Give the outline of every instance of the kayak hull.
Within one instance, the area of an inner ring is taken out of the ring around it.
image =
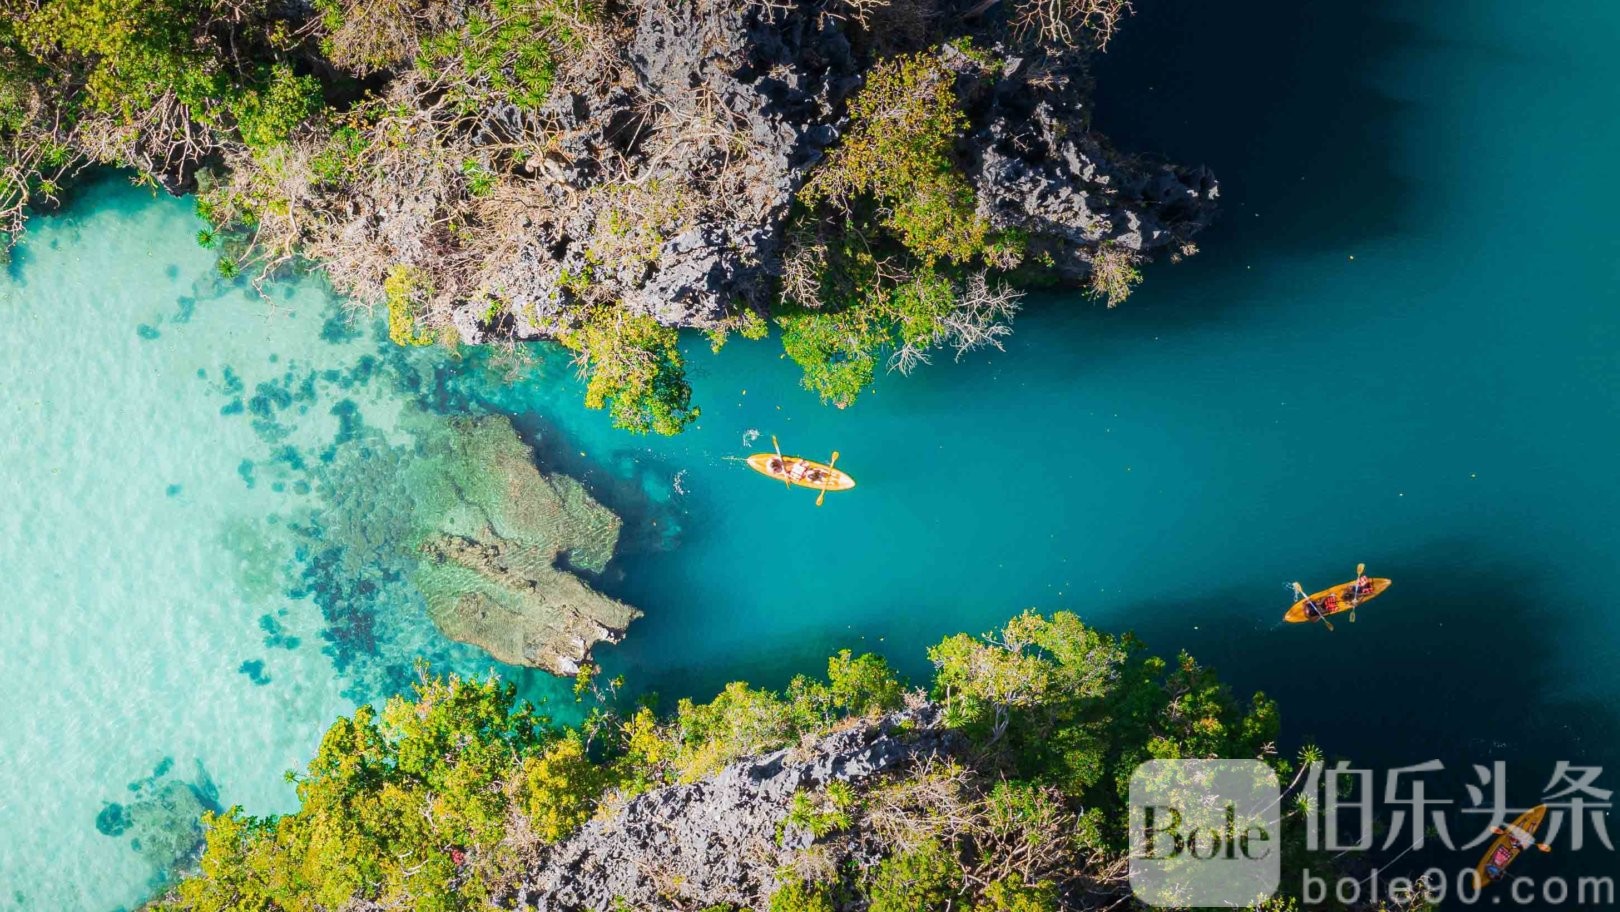
[[[1515,829],[1532,838],[1540,826],[1547,809],[1545,805],[1539,805],[1523,813],[1505,828],[1505,832],[1494,839],[1475,869],[1478,887],[1482,887],[1502,877],[1506,868],[1525,850],[1519,847],[1514,837]],[[1496,871],[1494,876],[1486,869],[1494,864]]]
[[[791,456],[782,456],[780,464],[775,453],[761,453],[748,456],[747,463],[755,471],[779,481],[786,481],[796,486],[825,491],[843,491],[855,488],[855,482],[849,475],[826,464]],[[787,478],[786,472],[800,466],[809,471],[820,473],[818,478]],[[780,469],[773,469],[774,465],[781,465]]]
[[[1354,590],[1354,580],[1310,595],[1309,600],[1321,608],[1329,595],[1336,596],[1336,605],[1331,610],[1323,609],[1322,614],[1329,617],[1352,609],[1351,601]],[[1308,610],[1307,600],[1303,599],[1294,603],[1285,615],[1283,620],[1289,623],[1300,623],[1317,620],[1316,616]],[[1360,607],[1383,593],[1393,582],[1386,578],[1375,578],[1370,580],[1372,587],[1371,591],[1361,596],[1355,607]]]

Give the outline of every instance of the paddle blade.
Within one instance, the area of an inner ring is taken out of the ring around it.
[[[826,489],[822,489],[816,500],[815,505],[818,507],[822,506],[825,498]]]
[[[838,459],[839,459],[840,453],[836,450],[832,452],[831,457],[829,463],[829,467],[835,466]]]
[[[1356,571],[1357,578],[1364,574],[1365,568],[1365,563],[1358,563]]]

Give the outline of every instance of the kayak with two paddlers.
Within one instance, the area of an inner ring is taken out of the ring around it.
[[[783,481],[790,486],[805,487],[821,491],[816,503],[819,507],[824,500],[826,491],[844,491],[856,487],[853,478],[834,467],[840,455],[834,451],[828,464],[797,457],[783,455],[773,434],[772,440],[775,451],[771,453],[760,453],[749,456],[746,461],[749,466],[762,474]]]
[[[1333,615],[1350,611],[1350,621],[1355,622],[1354,612],[1360,605],[1382,594],[1393,582],[1386,578],[1370,578],[1365,575],[1365,564],[1358,564],[1356,579],[1318,592],[1307,595],[1299,582],[1290,584],[1298,599],[1284,615],[1284,621],[1289,623],[1322,622],[1331,630],[1333,625],[1326,619]]]
[[[1547,809],[1545,804],[1535,806],[1504,826],[1493,828],[1498,837],[1488,846],[1487,851],[1475,868],[1478,887],[1482,888],[1493,881],[1502,879],[1508,866],[1522,853],[1533,846],[1543,852],[1551,852],[1550,846],[1544,843],[1538,843],[1535,835],[1545,815]]]

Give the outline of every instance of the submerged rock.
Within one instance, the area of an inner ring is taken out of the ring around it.
[[[424,435],[424,458],[412,464],[410,483],[419,505],[415,519],[421,563],[412,578],[427,600],[430,618],[449,638],[481,647],[502,663],[537,667],[561,675],[572,675],[589,662],[595,642],[617,642],[640,612],[595,590],[573,571],[601,572],[614,554],[622,522],[572,478],[544,474],[535,466],[533,454],[504,417],[455,418]]]
[[[122,802],[105,802],[94,823],[99,833],[114,838],[127,838],[130,848],[152,867],[151,883],[156,886],[171,882],[179,872],[192,864],[202,849],[204,834],[201,818],[205,811],[220,812],[217,790],[199,759],[196,763],[194,781],[185,781],[173,776],[173,760],[166,757],[149,776],[128,784],[130,795]]]

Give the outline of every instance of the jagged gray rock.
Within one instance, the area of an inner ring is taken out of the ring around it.
[[[516,904],[550,912],[618,909],[620,901],[637,910],[672,908],[672,898],[687,900],[695,907],[725,903],[760,909],[776,886],[776,872],[812,841],[809,833],[783,826],[796,793],[820,789],[832,782],[859,783],[962,748],[959,737],[943,725],[943,708],[926,702],[877,720],[859,723],[803,747],[785,749],[740,761],[698,782],[664,788],[638,796],[608,818],[590,822],[574,836],[546,850],[539,864],[529,872],[516,896]]]
[[[1020,228],[1030,233],[1032,253],[1048,253],[1062,282],[1079,283],[1089,275],[1095,251],[1107,244],[1140,256],[1164,248],[1180,249],[1212,219],[1219,186],[1207,168],[1186,168],[1119,154],[1091,130],[1089,90],[1079,60],[1064,61],[1056,68],[1037,69],[1021,59],[1008,58],[974,121],[977,126],[966,139],[980,212],[997,228]]]
[[[818,14],[813,6],[651,1],[638,7],[633,31],[616,62],[625,79],[551,100],[544,113],[559,140],[529,170],[549,179],[541,190],[551,205],[535,208],[529,229],[535,238],[518,271],[508,267],[490,283],[507,303],[512,321],[490,326],[472,304],[456,305],[452,321],[466,341],[480,343],[495,337],[538,338],[554,334],[572,301],[599,296],[670,325],[712,327],[742,307],[766,308],[772,294],[780,231],[806,171],[838,136],[834,125],[844,100],[859,85],[858,64],[838,20]],[[635,250],[603,250],[604,223],[645,219],[632,232]]]
[[[564,326],[580,298],[606,300],[669,325],[712,328],[745,308],[764,312],[776,297],[785,226],[795,195],[847,125],[846,106],[874,59],[870,47],[857,49],[849,18],[835,2],[732,3],[649,0],[638,6],[632,33],[617,62],[628,78],[552,100],[546,111],[558,140],[528,168],[543,180],[549,205],[535,208],[521,264],[506,263],[482,285],[508,303],[510,316],[492,323],[483,319],[488,305],[476,297],[453,306],[453,323],[468,342],[551,337]],[[975,57],[1000,74],[983,85],[965,85],[969,131],[959,149],[984,214],[996,228],[1022,227],[1061,283],[1080,285],[1090,275],[1093,256],[1104,244],[1140,257],[1164,248],[1181,251],[1212,216],[1218,188],[1210,172],[1120,154],[1091,130],[1089,88],[1083,53],[1067,52],[1021,59],[988,39]],[[636,250],[603,249],[604,224],[623,217],[624,209],[647,221],[636,229]],[[677,188],[688,198],[623,197],[626,186]],[[948,43],[937,50],[964,73],[979,67]],[[942,20],[957,14],[940,3]]]

